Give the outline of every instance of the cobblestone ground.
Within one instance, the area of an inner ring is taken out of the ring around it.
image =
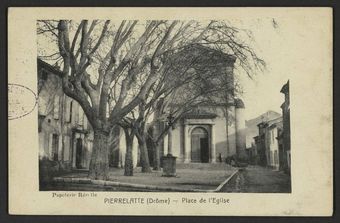
[[[272,169],[256,166],[250,166],[240,172],[238,176],[232,181],[227,185],[223,188],[221,192],[229,192],[250,193],[291,193],[291,185],[290,176],[282,172],[273,170]]]

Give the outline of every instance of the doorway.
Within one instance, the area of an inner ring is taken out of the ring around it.
[[[52,137],[52,157],[53,161],[58,161],[58,156],[59,148],[58,144],[59,146],[59,136],[57,134],[53,134]]]
[[[81,169],[82,167],[82,161],[83,145],[82,145],[83,143],[81,138],[78,138],[76,142],[76,167],[77,169]]]
[[[197,127],[192,131],[191,136],[191,161],[194,162],[208,163],[210,158],[209,153],[209,142],[208,133],[204,128],[200,127]]]

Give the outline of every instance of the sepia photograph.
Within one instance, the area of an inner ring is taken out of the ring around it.
[[[13,7],[8,11],[8,212],[14,215],[113,215],[142,216],[146,215],[171,216],[331,216],[333,212],[333,112],[332,8],[241,7],[199,8],[161,7],[157,8],[111,7],[106,8],[92,7],[38,7],[27,8]]]
[[[214,20],[205,21],[191,20],[187,21],[173,20],[124,20],[120,21],[102,20],[37,20],[38,119],[39,145],[39,190],[134,191],[273,193],[291,193],[290,166],[290,126],[289,81],[287,77],[278,73],[269,73],[268,67],[276,63],[267,57],[266,43],[258,41],[256,34],[266,29],[277,41],[281,36],[280,21],[273,18],[255,21],[251,24],[244,24],[240,21]],[[263,105],[254,109],[251,95],[256,92],[263,101]],[[254,23],[262,28],[254,31]],[[266,71],[268,76],[262,76]]]

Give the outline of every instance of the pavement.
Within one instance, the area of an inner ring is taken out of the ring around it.
[[[140,168],[135,168],[133,176],[124,176],[124,170],[117,168],[110,168],[109,177],[109,181],[101,181],[91,180],[87,178],[87,171],[71,171],[73,172],[63,174],[55,178],[54,184],[47,185],[47,186],[41,190],[66,190],[70,189],[75,190],[108,190],[119,191],[120,189],[123,191],[129,191],[129,187],[135,191],[166,191],[199,192],[211,192],[222,188],[221,184],[226,184],[228,179],[237,172],[237,168],[232,167],[224,163],[209,164],[195,163],[188,164],[177,164],[176,177],[162,177],[162,171],[153,171],[150,173],[142,173]]]
[[[162,177],[162,171],[154,171],[151,173],[141,173],[140,169],[135,170],[134,176],[129,177],[123,176],[123,170],[116,168],[110,169],[110,174],[109,181],[94,181],[87,178],[87,171],[77,171],[62,175],[51,184],[41,190],[90,191],[152,191],[175,192],[173,191],[184,192],[217,192],[240,193],[291,193],[291,185],[290,176],[282,172],[268,168],[256,166],[249,166],[245,168],[240,168],[237,172],[237,169],[223,163],[218,164],[195,164],[179,165],[177,169],[177,177]]]
[[[229,184],[222,188],[221,192],[228,192],[249,193],[291,193],[291,180],[290,176],[286,174],[281,171],[277,171],[269,168],[257,166],[249,166],[243,170],[241,170],[236,178],[232,180]]]

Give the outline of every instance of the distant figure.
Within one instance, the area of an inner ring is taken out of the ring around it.
[[[222,156],[220,152],[218,158],[219,162],[222,162]]]
[[[230,165],[232,166],[236,166],[236,163],[234,159],[231,159]]]

